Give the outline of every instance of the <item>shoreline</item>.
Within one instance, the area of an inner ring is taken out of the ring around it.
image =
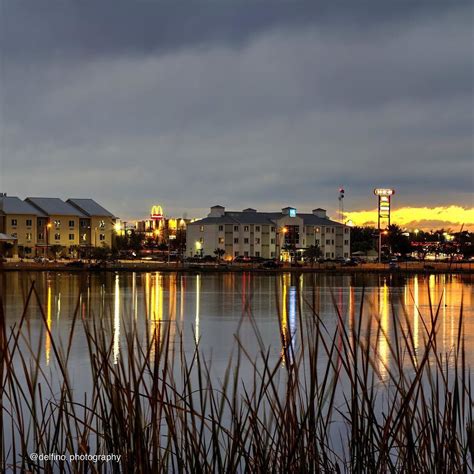
[[[248,272],[264,274],[295,273],[321,273],[338,274],[375,273],[392,274],[396,273],[447,274],[474,274],[474,262],[464,263],[432,262],[401,262],[397,269],[389,268],[389,264],[367,263],[352,267],[334,263],[314,264],[314,266],[284,266],[277,268],[263,268],[249,264],[242,265],[228,264],[186,264],[126,261],[118,263],[108,263],[104,268],[94,268],[86,264],[82,267],[68,266],[66,262],[41,263],[19,262],[11,262],[0,264],[0,272],[5,271],[64,272],[82,272],[89,273],[112,272],[169,272],[192,273],[220,273],[233,272],[237,273]]]

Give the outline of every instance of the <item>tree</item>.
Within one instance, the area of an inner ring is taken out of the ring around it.
[[[377,229],[369,226],[361,227],[355,227],[351,228],[351,253],[356,252],[362,252],[366,253],[371,250],[375,250],[377,247]]]
[[[214,254],[216,255],[218,261],[220,261],[223,256],[225,255],[225,250],[223,249],[217,248],[214,250]]]
[[[394,224],[388,225],[387,231],[388,233],[386,241],[390,249],[390,253],[398,253],[402,255],[406,255],[412,251],[412,246],[411,246],[409,238],[398,225]]]
[[[109,246],[105,244],[101,245],[103,246],[93,248],[91,254],[92,254],[92,258],[96,260],[97,261],[103,262],[107,261],[110,257],[111,253],[111,250]]]
[[[305,250],[304,255],[304,259],[310,262],[312,266],[316,260],[321,257],[322,253],[320,248],[319,245],[311,245]]]
[[[53,255],[55,260],[56,260],[61,252],[62,252],[63,248],[61,245],[55,244],[49,247]]]

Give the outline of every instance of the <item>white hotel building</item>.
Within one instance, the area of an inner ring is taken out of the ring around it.
[[[302,251],[312,245],[319,245],[322,257],[327,259],[346,258],[350,256],[350,227],[329,219],[324,209],[318,208],[309,213],[297,213],[295,208],[287,207],[278,212],[258,212],[254,209],[249,208],[242,211],[226,211],[224,207],[218,205],[212,207],[207,217],[188,224],[186,234],[187,249],[185,254],[190,257],[198,255],[208,255],[215,256],[215,249],[221,249],[225,251],[224,258],[230,259],[239,256],[244,256],[270,258],[287,258],[289,248]]]

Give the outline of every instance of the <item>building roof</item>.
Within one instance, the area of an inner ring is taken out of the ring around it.
[[[0,212],[7,215],[12,214],[29,215],[44,216],[43,212],[29,203],[20,199],[20,198],[13,196],[0,195]]]
[[[339,222],[335,221],[332,220],[326,217],[319,217],[313,214],[308,214],[304,213],[306,214],[298,214],[298,216],[302,218],[304,222],[304,225],[308,225],[325,226],[329,225],[334,226],[342,226],[343,224]]]
[[[70,204],[65,202],[58,198],[52,198],[28,197],[25,201],[31,204],[48,215],[63,215],[68,216],[87,217],[87,215],[82,212],[78,209]]]
[[[239,224],[271,224],[275,225],[277,220],[288,216],[280,212],[249,212],[245,210],[243,211],[226,211],[222,217],[207,217],[197,221],[193,222],[193,224],[203,225],[232,223]],[[303,219],[303,225],[326,226],[342,226],[342,224],[328,218],[320,217],[310,213],[298,213],[297,216]]]
[[[93,216],[108,217],[115,218],[115,216],[107,210],[92,199],[88,198],[72,198],[65,201],[75,207],[85,214],[89,216]]]

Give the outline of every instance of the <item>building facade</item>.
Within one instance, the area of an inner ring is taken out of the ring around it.
[[[274,258],[288,260],[293,256],[301,255],[310,246],[315,245],[319,247],[323,258],[330,259],[350,257],[350,227],[329,219],[324,209],[318,208],[309,213],[298,213],[296,209],[292,207],[283,208],[280,212],[258,212],[254,209],[250,208],[240,211],[227,211],[221,206],[213,206],[207,217],[188,224],[186,234],[186,255],[190,257],[194,256],[215,255],[216,249],[220,249],[225,259],[231,259],[239,256],[252,257]]]
[[[17,239],[16,251],[20,257],[45,256],[51,254],[51,248],[60,249],[60,254],[72,256],[82,247],[87,248],[97,247],[103,244],[112,246],[115,217],[108,211],[91,199],[70,199],[65,202],[58,198],[46,198],[28,197],[23,201],[17,197],[0,194],[0,231]]]

